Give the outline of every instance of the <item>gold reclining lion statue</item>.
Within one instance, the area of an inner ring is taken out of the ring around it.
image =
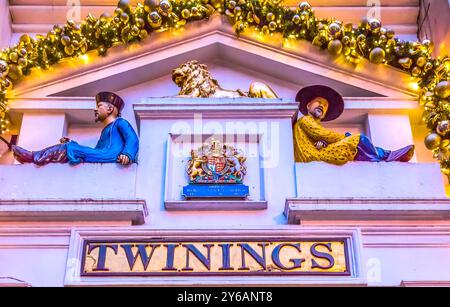
[[[222,88],[217,81],[211,75],[206,65],[202,64],[195,60],[193,60],[183,64],[172,71],[172,81],[180,87],[180,91],[177,97],[198,98],[237,98],[241,97],[262,98],[278,98],[274,91],[268,85],[261,82],[254,82],[251,84],[248,92],[244,92],[240,90],[227,90]]]

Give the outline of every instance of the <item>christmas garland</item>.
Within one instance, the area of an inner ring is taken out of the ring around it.
[[[113,16],[104,13],[98,18],[89,14],[79,25],[70,20],[63,26],[56,25],[45,35],[37,35],[35,39],[26,34],[22,35],[17,45],[2,50],[0,54],[0,134],[7,133],[9,124],[6,94],[21,77],[30,74],[33,68],[45,69],[63,59],[82,55],[95,49],[101,55],[105,55],[108,49],[116,45],[133,43],[143,40],[153,31],[163,31],[182,27],[188,22],[207,19],[214,13],[225,14],[238,35],[252,26],[263,35],[274,33],[281,33],[285,39],[299,39],[306,40],[336,56],[342,56],[348,61],[356,64],[365,59],[377,64],[386,64],[399,68],[418,80],[419,90],[419,102],[425,109],[423,118],[430,131],[425,140],[426,147],[433,151],[435,158],[439,159],[444,173],[450,176],[450,57],[432,59],[433,43],[428,40],[421,42],[405,42],[395,37],[394,31],[383,27],[378,19],[364,20],[357,26],[334,19],[320,19],[316,17],[310,3],[301,2],[295,10],[281,5],[279,0],[147,0],[132,9],[128,0],[120,0]]]

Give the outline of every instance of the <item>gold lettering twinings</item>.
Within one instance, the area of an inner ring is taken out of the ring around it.
[[[83,248],[82,271],[83,276],[115,275],[119,276],[166,275],[244,275],[272,274],[315,275],[328,274],[349,275],[346,240],[326,241],[251,241],[196,242],[150,241],[115,241],[111,241],[86,241]]]

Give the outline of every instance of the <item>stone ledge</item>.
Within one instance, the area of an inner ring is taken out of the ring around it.
[[[50,199],[48,200],[0,200],[0,221],[30,222],[49,221],[128,221],[133,225],[140,225],[145,223],[145,218],[148,214],[147,208],[145,200],[95,200],[91,199],[69,200],[60,200]]]
[[[332,165],[322,162],[312,162],[310,163],[295,163],[296,185],[296,197],[300,199],[309,198],[315,198],[319,199],[326,198],[331,199],[354,198],[358,199],[365,198],[381,199],[385,198],[400,199],[422,199],[445,198],[445,190],[439,163],[407,163],[395,162],[391,163],[351,162],[341,166]]]
[[[132,105],[138,122],[143,119],[191,119],[196,115],[201,114],[203,118],[213,119],[214,118],[228,119],[249,118],[292,118],[298,109],[298,103],[280,99],[248,98],[214,98],[210,99],[200,98],[149,98],[142,103]]]
[[[248,211],[263,210],[267,209],[267,201],[233,201],[221,200],[201,201],[188,200],[184,201],[165,201],[165,206],[166,210],[171,211]]]
[[[327,220],[387,220],[394,221],[424,220],[443,221],[450,220],[450,199],[445,198],[427,199],[390,199],[386,198],[382,199],[348,198],[334,199],[299,198],[295,199],[286,199],[284,214],[288,220],[288,224],[301,224],[302,221]]]

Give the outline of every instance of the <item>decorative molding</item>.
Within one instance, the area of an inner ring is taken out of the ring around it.
[[[298,103],[279,99],[238,98],[219,98],[215,99],[193,98],[152,98],[145,100],[152,102],[144,104],[133,104],[133,108],[138,122],[144,119],[193,119],[195,114],[201,114],[204,119],[218,118],[223,119],[258,118],[292,118],[298,109]]]
[[[164,205],[165,205],[166,210],[171,211],[247,211],[264,210],[268,208],[267,201],[238,201],[216,200],[212,200],[208,201],[204,200],[197,201],[193,200],[189,200],[183,201],[165,201]]]
[[[134,200],[100,199],[79,199],[75,200],[53,199],[44,200],[40,199],[37,200],[0,200],[0,221],[33,222],[40,221],[129,221],[134,225],[139,225],[144,223],[148,212],[145,200],[133,199]]]
[[[286,200],[285,209],[284,213],[288,220],[288,224],[298,224],[304,221],[324,220],[331,221],[339,220],[352,221],[358,220],[373,221],[408,221],[415,220],[438,221],[450,221],[450,199],[361,199],[357,198],[329,199],[295,198]]]

